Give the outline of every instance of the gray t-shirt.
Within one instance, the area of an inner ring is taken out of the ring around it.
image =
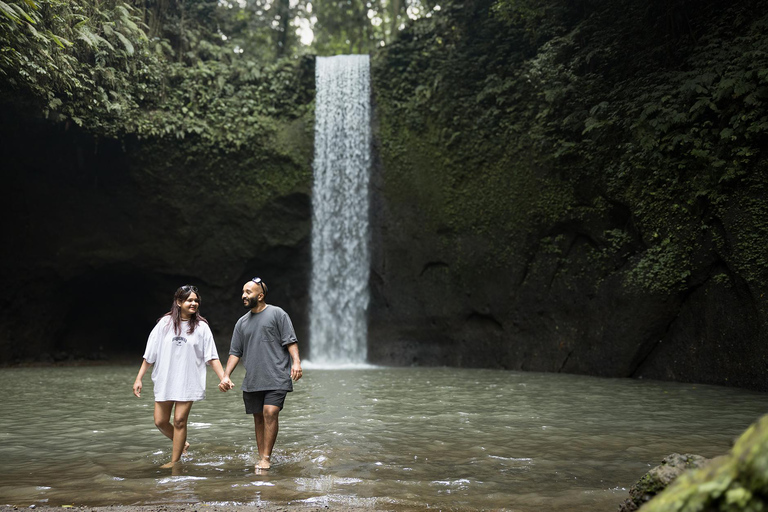
[[[241,389],[248,392],[271,390],[294,390],[290,376],[291,358],[286,346],[298,342],[288,314],[278,306],[268,305],[265,309],[258,313],[249,312],[239,319],[234,328],[229,354],[240,357],[246,372]]]

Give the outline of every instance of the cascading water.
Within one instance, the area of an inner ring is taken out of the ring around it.
[[[316,102],[315,121],[312,250],[312,266],[310,324],[311,363],[325,365],[360,364],[365,362],[367,354],[367,311],[369,300],[368,286],[370,262],[369,237],[369,196],[370,152],[370,68],[368,55],[347,55],[331,57],[317,57],[316,62]]]

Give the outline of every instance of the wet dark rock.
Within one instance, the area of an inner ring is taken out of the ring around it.
[[[631,487],[629,492],[630,496],[619,508],[619,512],[634,512],[662,491],[684,472],[691,469],[703,467],[710,460],[698,455],[673,453],[663,459],[662,464],[653,468]]]
[[[53,354],[53,359],[55,362],[70,361],[75,359],[74,355],[65,351],[58,351]]]
[[[685,249],[685,263],[669,264],[670,283],[657,287],[658,273],[641,271],[659,246],[656,232],[642,223],[635,204],[625,204],[626,196],[609,197],[599,183],[562,177],[570,168],[546,169],[527,162],[525,151],[510,156],[500,151],[490,156],[478,154],[504,145],[490,136],[448,151],[435,130],[399,121],[423,113],[412,105],[404,107],[396,93],[381,90],[375,97],[379,101],[373,178],[371,303],[369,310],[369,360],[384,365],[441,365],[571,373],[731,385],[767,391],[768,308],[765,301],[765,280],[753,278],[765,259],[745,259],[746,249],[762,254],[761,244],[751,245],[744,240],[760,239],[747,224],[746,204],[764,204],[762,186],[740,190],[718,208],[723,219],[697,219],[679,227],[680,238],[691,238]],[[391,48],[374,63],[374,90],[392,86],[386,65],[418,58],[418,43],[411,47]],[[564,202],[542,207],[536,190],[524,195],[517,192],[535,179],[568,197]],[[477,184],[494,176],[504,187]],[[497,160],[511,158],[505,167]],[[632,279],[644,275],[641,285]]]
[[[630,377],[737,386],[768,391],[765,369],[768,361],[764,347],[768,340],[766,309],[759,304],[761,289],[727,270],[722,262],[702,260],[684,290],[658,294],[626,285],[634,260],[633,251],[643,251],[641,242],[635,242],[624,258],[608,268],[593,263],[596,252],[589,241],[616,227],[611,218],[584,219],[579,226],[559,230],[558,255],[535,241],[548,235],[546,230],[519,244],[521,253],[508,259],[505,266],[494,264],[482,241],[467,234],[444,235],[426,224],[410,221],[419,217],[417,204],[389,204],[386,197],[379,199],[374,210],[373,252],[368,356],[373,363],[388,365],[442,365],[585,374],[610,377]]]
[[[49,353],[45,352],[38,356],[37,360],[42,363],[53,363],[54,359]]]
[[[104,361],[108,356],[140,361],[148,335],[157,318],[168,310],[176,287],[192,283],[200,288],[203,300],[201,312],[208,318],[220,351],[226,357],[233,324],[244,312],[240,298],[243,282],[259,274],[270,285],[269,301],[286,309],[294,321],[301,344],[307,344],[306,311],[310,263],[309,247],[310,215],[308,152],[301,149],[312,140],[295,141],[296,155],[270,154],[265,149],[256,161],[251,147],[227,161],[214,152],[192,157],[193,143],[182,149],[183,141],[96,140],[87,134],[36,119],[0,119],[0,147],[4,156],[0,194],[0,227],[8,240],[0,256],[0,363]]]

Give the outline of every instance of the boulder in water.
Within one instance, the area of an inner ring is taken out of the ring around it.
[[[641,508],[642,512],[743,511],[757,511],[768,510],[768,414],[753,424],[737,441],[729,454],[714,459],[703,467],[684,473],[666,489]]]
[[[634,512],[668,486],[681,474],[689,469],[702,467],[709,460],[698,455],[673,453],[662,459],[662,464],[653,468],[630,488],[630,497],[619,507],[619,512]]]

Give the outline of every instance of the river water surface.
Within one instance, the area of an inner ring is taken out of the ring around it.
[[[0,373],[2,400],[0,428],[0,504],[90,505],[183,503],[348,505],[403,510],[433,508],[447,510],[498,509],[520,511],[613,511],[627,496],[628,487],[670,452],[694,453],[710,457],[725,453],[737,436],[768,409],[768,395],[723,387],[563,375],[486,370],[427,368],[332,370],[309,369],[285,402],[272,470],[265,476],[253,472],[255,446],[252,417],[244,415],[240,392],[219,393],[213,372],[208,375],[208,398],[192,407],[189,430],[191,448],[182,465],[173,470],[158,467],[170,459],[170,442],[153,427],[151,380],[145,376],[143,399],[134,398],[130,391],[138,366],[3,369]]]

